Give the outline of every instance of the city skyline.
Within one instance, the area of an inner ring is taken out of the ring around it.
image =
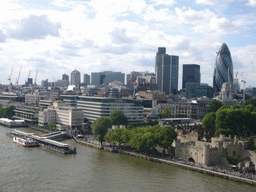
[[[207,83],[212,86],[213,75],[216,53],[222,43],[226,43],[231,51],[234,68],[234,74],[238,72],[238,78],[247,80],[246,86],[256,86],[254,69],[256,45],[255,34],[255,8],[256,0],[225,1],[211,0],[178,1],[172,0],[160,1],[152,0],[146,1],[142,0],[134,1],[116,1],[112,0],[106,1],[93,0],[89,1],[69,1],[63,0],[45,1],[38,3],[28,1],[11,0],[0,3],[0,9],[2,16],[0,20],[0,57],[1,63],[0,72],[2,84],[9,84],[8,78],[14,65],[11,83],[15,83],[22,65],[21,75],[19,81],[20,85],[25,83],[31,70],[30,78],[35,79],[37,68],[38,70],[37,82],[48,78],[51,83],[53,75],[56,79],[61,79],[62,74],[70,74],[75,68],[83,74],[104,71],[120,71],[128,75],[131,71],[147,71],[154,72],[154,60],[156,49],[160,47],[166,47],[168,54],[179,56],[179,90],[182,85],[182,65],[195,63],[200,65],[202,83]]]

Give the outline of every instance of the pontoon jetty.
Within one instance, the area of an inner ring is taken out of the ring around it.
[[[49,149],[53,151],[65,154],[76,154],[76,150],[75,146],[72,150],[72,148],[69,144],[65,144],[60,142],[49,139],[46,137],[42,137],[38,136],[33,133],[28,133],[14,129],[10,132],[10,134],[8,135],[15,137],[21,137],[30,138],[38,142],[41,147]]]

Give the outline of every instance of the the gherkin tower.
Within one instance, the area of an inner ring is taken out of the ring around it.
[[[227,82],[231,84],[231,87],[233,87],[233,66],[230,52],[226,44],[224,42],[217,53],[216,61],[214,69],[213,82],[213,86],[214,92],[218,92],[221,90],[222,86],[223,83]]]

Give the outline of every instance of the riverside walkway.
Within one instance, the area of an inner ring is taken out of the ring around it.
[[[171,164],[185,168],[189,169],[189,170],[201,173],[204,173],[209,175],[232,180],[241,182],[253,185],[256,185],[256,178],[253,177],[249,175],[246,175],[251,178],[244,177],[238,172],[237,171],[233,171],[223,170],[219,168],[213,167],[209,167],[205,165],[199,165],[198,163],[194,163],[194,164],[180,160],[167,158],[159,157],[155,157],[135,152],[111,147],[108,145],[100,145],[100,142],[97,141],[92,138],[87,138],[87,140],[78,139],[75,137],[73,137],[76,142],[85,145],[103,150],[110,152],[118,153],[132,156],[155,162],[167,164]]]

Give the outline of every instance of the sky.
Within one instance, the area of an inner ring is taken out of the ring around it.
[[[0,79],[2,84],[9,84],[8,78],[13,70],[11,81],[15,85],[20,72],[19,85],[24,84],[30,73],[30,77],[35,79],[38,68],[37,84],[41,84],[41,80],[47,79],[51,82],[62,78],[62,74],[69,74],[75,69],[80,70],[81,76],[92,72],[113,71],[128,74],[132,71],[142,71],[155,72],[155,57],[158,47],[166,47],[167,55],[179,55],[179,88],[181,88],[182,70],[183,64],[199,64],[201,68],[201,82],[212,86],[213,72],[217,52],[222,43],[226,43],[231,53],[235,73],[240,80],[246,80],[246,86],[256,87],[256,72],[254,68],[256,61],[256,0],[42,0],[38,1],[30,0],[5,0],[0,2]]]

